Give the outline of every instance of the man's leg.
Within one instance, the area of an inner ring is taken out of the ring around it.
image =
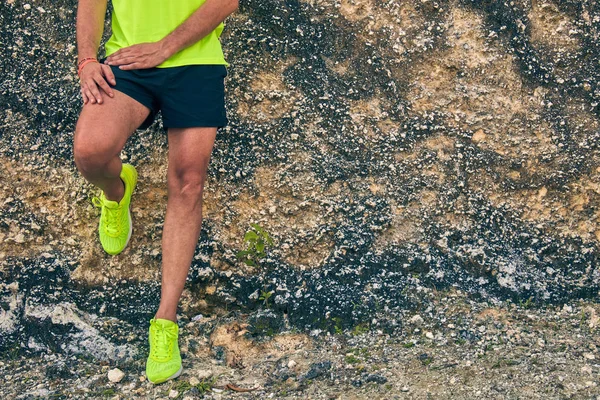
[[[130,97],[114,89],[114,98],[105,95],[103,104],[93,104],[88,102],[83,108],[77,123],[74,140],[74,157],[77,167],[87,181],[102,189],[107,199],[119,202],[123,195],[124,185],[120,178],[121,166],[120,153],[130,135],[139,127],[149,114],[149,109]]]
[[[168,134],[169,148],[167,181],[168,185],[168,201],[162,239],[162,281],[160,305],[155,318],[167,319],[176,322],[176,310],[187,276],[198,240],[202,221],[202,201],[203,189],[217,128],[194,128],[176,129],[170,128]]]

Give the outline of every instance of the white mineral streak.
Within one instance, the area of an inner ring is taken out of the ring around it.
[[[96,316],[85,313],[77,308],[75,304],[67,302],[52,306],[36,305],[32,306],[27,303],[25,307],[25,318],[28,319],[32,318],[40,320],[45,320],[49,319],[53,324],[62,325],[72,324],[79,332],[70,334],[63,342],[62,347],[66,350],[78,354],[87,353],[99,359],[119,360],[126,359],[130,359],[136,351],[128,345],[115,345],[101,335],[101,333],[91,325]]]

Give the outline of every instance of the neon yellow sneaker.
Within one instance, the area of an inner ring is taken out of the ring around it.
[[[137,182],[137,172],[133,166],[128,164],[123,164],[120,176],[124,183],[125,188],[123,197],[119,203],[106,199],[103,192],[99,197],[95,197],[91,200],[95,206],[101,209],[101,213],[99,227],[99,235],[102,246],[108,254],[115,255],[123,251],[130,239],[132,231],[132,224],[130,210],[131,197]]]
[[[182,373],[182,364],[178,344],[178,325],[174,322],[164,319],[150,319],[149,339],[150,350],[146,365],[146,375],[149,381],[155,384],[158,384],[177,377]]]

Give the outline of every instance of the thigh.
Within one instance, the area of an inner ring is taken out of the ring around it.
[[[88,103],[84,105],[77,123],[74,140],[75,148],[108,152],[119,153],[129,137],[149,115],[150,111],[147,107],[130,97],[114,89],[114,97],[105,96],[103,104],[94,104]]]
[[[194,127],[190,128],[170,128],[168,131],[168,143],[169,147],[168,164],[168,181],[201,180],[197,183],[203,184],[210,159],[217,131],[216,127]]]

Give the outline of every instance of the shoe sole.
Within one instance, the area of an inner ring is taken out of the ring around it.
[[[126,248],[129,242],[132,235],[133,227],[131,214],[131,210],[129,207],[128,211],[129,227],[129,229],[128,236],[125,244],[123,250]]]
[[[182,372],[183,368],[182,365],[179,370],[176,373],[169,377],[163,380],[155,382],[149,379],[148,379],[151,383],[156,384],[160,384],[176,378],[180,376]]]
[[[127,239],[124,247],[123,250],[126,248],[129,242],[132,235],[133,226],[131,214],[131,204],[130,202],[128,210],[129,226],[129,231]],[[133,182],[134,180],[133,187],[131,193],[131,197],[133,197],[133,191],[134,191],[137,184],[137,180],[138,176],[137,171],[132,166]]]

